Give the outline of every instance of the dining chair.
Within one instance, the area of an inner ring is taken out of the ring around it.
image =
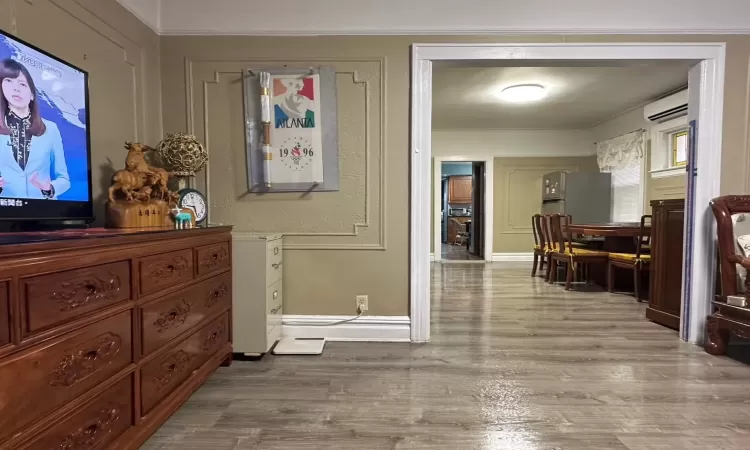
[[[461,223],[461,222],[454,218],[450,218],[451,223],[452,223],[456,230],[456,235],[454,240],[453,245],[457,245],[459,246],[468,243],[469,239],[469,234],[466,230],[465,224]]]
[[[650,247],[650,239],[651,215],[642,215],[640,223],[640,229],[639,234],[636,239],[636,249],[635,253],[609,253],[607,281],[608,292],[612,293],[614,290],[614,268],[620,268],[632,270],[634,275],[634,293],[637,301],[641,302],[641,288],[642,272],[650,270],[651,255],[647,252]]]
[[[545,265],[548,247],[547,239],[543,232],[542,224],[543,216],[540,214],[534,214],[532,217],[532,230],[534,239],[533,258],[533,265],[531,275],[532,277],[536,276],[537,270],[543,271]]]
[[[551,283],[555,281],[553,277],[556,271],[558,265],[566,265],[566,275],[565,290],[570,290],[572,285],[574,274],[578,266],[600,263],[607,264],[608,260],[608,252],[604,251],[584,249],[573,246],[570,232],[566,228],[571,221],[570,216],[558,214],[553,214],[550,218],[550,222],[552,230],[553,244],[553,248],[550,254],[551,260],[548,270],[552,275],[547,279]]]

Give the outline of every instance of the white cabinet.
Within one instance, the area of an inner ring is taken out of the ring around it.
[[[281,322],[283,310],[283,267],[282,236],[277,234],[264,235],[245,233],[233,233],[233,323],[233,346],[235,353],[260,354],[268,352],[281,335]]]

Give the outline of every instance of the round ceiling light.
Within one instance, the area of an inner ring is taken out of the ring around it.
[[[546,92],[544,86],[537,84],[523,84],[506,87],[498,94],[501,100],[514,103],[523,103],[536,101],[540,100],[546,96]]]

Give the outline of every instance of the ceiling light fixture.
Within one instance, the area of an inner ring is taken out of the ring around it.
[[[546,96],[546,92],[544,86],[537,84],[523,84],[506,87],[499,94],[500,99],[507,102],[518,103],[523,103],[536,101],[540,100]]]

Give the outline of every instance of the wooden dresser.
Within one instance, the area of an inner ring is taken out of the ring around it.
[[[682,272],[683,256],[683,241],[685,210],[683,198],[672,200],[651,200],[652,216],[650,287],[649,305],[646,312],[646,317],[655,322],[673,329],[679,329],[681,309]]]
[[[231,364],[231,236],[229,227],[136,232],[100,229],[0,235],[0,449],[77,450],[138,448],[206,379],[220,364]]]

